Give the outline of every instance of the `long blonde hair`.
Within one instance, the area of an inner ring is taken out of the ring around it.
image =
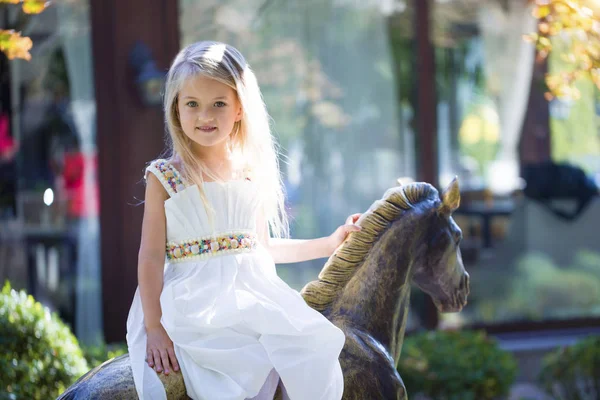
[[[188,180],[197,185],[206,208],[211,209],[203,189],[204,174],[212,178],[213,174],[202,160],[197,158],[192,151],[190,139],[185,135],[180,122],[178,111],[178,95],[185,82],[192,77],[201,74],[225,84],[235,90],[243,110],[243,115],[240,121],[236,123],[230,137],[230,149],[236,155],[242,157],[246,168],[251,171],[252,179],[258,186],[262,214],[268,223],[271,233],[275,237],[283,237],[288,235],[288,221],[284,206],[284,192],[280,174],[277,145],[271,133],[268,113],[255,75],[241,53],[232,46],[220,42],[204,41],[192,44],[181,50],[174,60],[167,75],[165,87],[164,104],[165,118],[170,140],[171,158],[180,162],[184,174]]]

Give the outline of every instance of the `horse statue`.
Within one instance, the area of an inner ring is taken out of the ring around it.
[[[322,313],[345,333],[346,341],[340,359],[345,381],[343,400],[385,399],[407,400],[406,389],[396,369],[401,352],[409,308],[411,282],[428,294],[440,312],[459,312],[465,304],[469,291],[469,275],[464,269],[459,246],[463,234],[450,215],[459,207],[460,197],[458,182],[455,178],[441,196],[434,187],[426,183],[412,183],[391,188],[363,214],[357,222],[363,229],[351,234],[329,259],[316,280],[307,284],[301,293],[308,304]],[[82,377],[58,399],[137,399],[128,357],[124,355],[104,363]],[[181,373],[160,376],[170,399],[188,399]],[[282,398],[281,386],[274,397],[278,400]]]

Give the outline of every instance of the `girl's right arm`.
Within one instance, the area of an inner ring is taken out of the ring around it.
[[[144,322],[147,330],[159,326],[161,317],[160,296],[162,290],[166,239],[166,218],[164,208],[164,201],[169,197],[157,177],[153,173],[148,173],[141,240],[138,258],[138,280],[144,315]]]
[[[169,374],[169,363],[175,371],[179,370],[173,349],[173,345],[160,322],[162,314],[160,303],[160,297],[163,286],[166,234],[166,218],[164,208],[164,201],[169,197],[158,179],[154,174],[148,172],[141,241],[138,257],[138,281],[147,335],[147,363],[159,373],[164,367],[165,373]]]

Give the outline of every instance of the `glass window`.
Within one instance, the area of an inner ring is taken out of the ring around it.
[[[199,40],[216,40],[232,44],[245,55],[256,74],[273,121],[273,129],[283,149],[283,173],[292,221],[292,236],[296,238],[312,238],[328,235],[352,213],[364,211],[401,177],[415,177],[413,121],[413,103],[409,102],[412,63],[411,24],[402,24],[403,19],[408,19],[402,2],[367,2],[350,0],[304,1],[289,0],[274,2],[239,0],[218,1],[180,0],[180,23],[182,46]],[[298,265],[278,266],[279,275],[297,290],[316,277],[323,265],[323,259]]]
[[[42,13],[30,17],[22,28],[23,35],[30,36],[34,42],[31,61],[7,60],[2,54],[0,62],[2,67],[0,126],[0,280],[9,279],[14,287],[25,289],[54,310],[70,325],[83,343],[94,343],[102,336],[98,207],[98,198],[95,119],[96,114],[88,0],[73,2],[57,2]],[[19,19],[20,7],[2,6],[2,19],[13,24]]]
[[[580,100],[547,100],[544,95],[544,76],[547,71],[558,71],[567,68],[563,59],[568,47],[557,42],[547,62],[536,62],[535,47],[523,40],[523,35],[537,31],[537,23],[528,2],[462,2],[434,2],[433,17],[437,28],[435,32],[439,162],[440,181],[447,183],[455,174],[460,177],[462,196],[461,207],[454,217],[464,231],[463,257],[472,280],[469,304],[462,313],[442,316],[442,325],[490,325],[523,321],[541,321],[600,316],[600,244],[594,230],[600,218],[600,198],[593,195],[593,181],[600,171],[600,140],[597,111],[598,92],[590,80],[578,83],[582,96]],[[566,166],[556,166],[565,161],[582,168],[581,172]],[[539,200],[544,191],[551,195],[551,200]],[[576,216],[574,210],[585,202],[582,213]]]

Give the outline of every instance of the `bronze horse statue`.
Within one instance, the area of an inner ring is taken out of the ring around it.
[[[411,282],[428,294],[441,312],[459,312],[465,304],[469,290],[469,276],[463,267],[459,246],[463,234],[450,215],[459,207],[460,196],[456,178],[441,196],[433,186],[425,183],[417,183],[391,188],[363,214],[357,223],[362,227],[361,231],[352,233],[328,260],[316,281],[311,282],[304,287],[302,294],[308,304],[321,312],[346,334],[346,342],[340,360],[345,380],[343,400],[387,399],[402,400],[407,398],[406,389],[395,368],[400,356],[408,314]],[[137,399],[127,355],[109,361],[87,373],[58,399]],[[169,399],[187,399],[182,373],[160,375]],[[283,398],[280,389],[274,399]]]

